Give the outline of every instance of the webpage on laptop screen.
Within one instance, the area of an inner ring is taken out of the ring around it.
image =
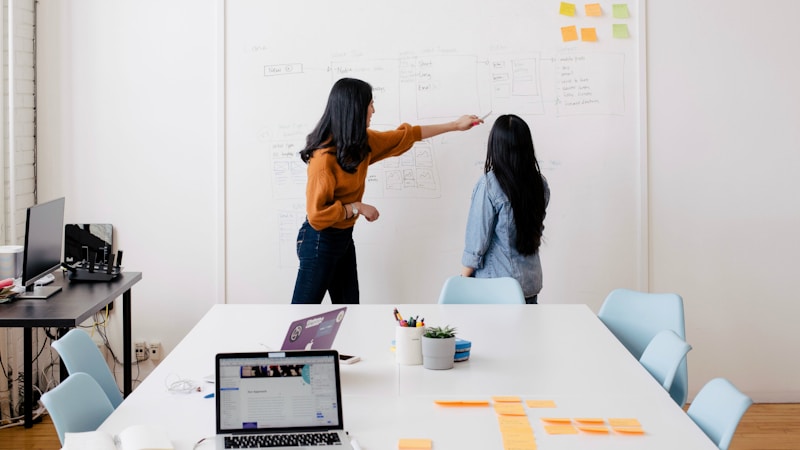
[[[231,430],[320,426],[338,426],[338,410],[334,362],[332,357],[286,358],[266,358],[227,359],[220,363],[220,425],[222,430]]]

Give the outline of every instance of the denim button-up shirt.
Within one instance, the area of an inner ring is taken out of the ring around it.
[[[537,295],[542,287],[542,273],[539,252],[525,256],[518,253],[514,245],[516,238],[516,229],[510,201],[503,191],[494,173],[490,171],[479,179],[474,188],[466,229],[465,247],[462,258],[462,265],[476,269],[473,276],[479,278],[512,277],[518,280],[526,298]],[[549,204],[550,190],[546,179],[542,177],[544,185],[545,205]]]

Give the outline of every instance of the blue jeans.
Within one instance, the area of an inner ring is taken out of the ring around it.
[[[299,230],[297,240],[297,253],[299,260],[299,267],[292,300],[292,304],[321,304],[327,290],[333,304],[359,304],[359,293],[355,247],[352,237],[353,228],[341,229],[329,228],[319,231],[312,228],[306,220]]]

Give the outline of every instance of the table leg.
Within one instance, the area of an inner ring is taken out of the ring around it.
[[[123,293],[123,349],[123,376],[124,380],[123,385],[123,397],[127,397],[132,391],[132,356],[131,319],[131,290],[129,289]]]
[[[65,365],[59,356],[59,379],[62,383],[66,379],[68,375],[68,371]],[[57,332],[57,340],[64,336],[69,329],[63,328],[59,328]]]
[[[24,344],[23,348],[24,354],[23,360],[24,374],[24,382],[23,386],[24,394],[24,428],[30,428],[34,425],[32,416],[33,406],[33,394],[32,371],[33,361],[32,328],[25,326],[23,333]]]

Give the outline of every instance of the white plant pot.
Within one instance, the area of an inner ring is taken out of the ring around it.
[[[427,369],[440,370],[454,368],[455,342],[455,337],[449,338],[430,338],[422,336],[422,351],[423,367]]]

